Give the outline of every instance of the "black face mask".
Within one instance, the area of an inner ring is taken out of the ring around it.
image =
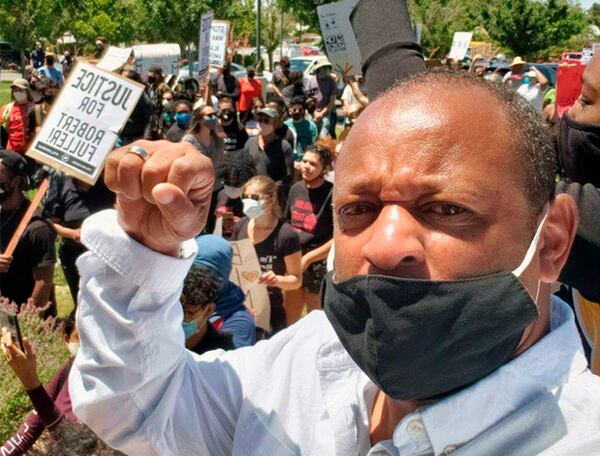
[[[149,84],[153,85],[154,84],[157,82],[157,78],[154,76],[149,76],[147,80]]]
[[[409,279],[378,275],[358,276],[340,283],[334,283],[332,271],[326,276],[321,293],[324,310],[345,349],[357,364],[384,393],[395,400],[422,400],[434,398],[462,389],[483,378],[509,361],[513,356],[525,329],[538,315],[536,304],[517,278],[529,264],[535,252],[545,218],[541,223],[520,267],[516,271],[493,274],[482,277],[449,281],[436,281]]]
[[[44,95],[44,99],[46,103],[51,104],[52,104],[55,98],[55,95]]]
[[[559,157],[561,166],[569,179],[580,184],[591,183],[600,188],[600,124],[584,123],[575,121],[565,112],[561,118],[559,138],[558,144],[559,148]]]

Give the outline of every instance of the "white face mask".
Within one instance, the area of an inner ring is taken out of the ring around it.
[[[250,198],[242,199],[243,207],[243,211],[245,215],[251,219],[255,219],[259,218],[264,215],[264,204],[262,201],[258,201]]]
[[[80,345],[80,343],[78,342],[68,342],[67,345],[67,347],[69,351],[72,356],[76,356],[78,351],[79,351]]]
[[[242,192],[242,188],[233,187],[225,185],[224,188],[224,192],[227,197],[231,199],[236,199],[240,198]]]
[[[13,96],[15,100],[18,104],[21,104],[26,102],[28,97],[26,92],[15,91],[14,93],[13,91]]]

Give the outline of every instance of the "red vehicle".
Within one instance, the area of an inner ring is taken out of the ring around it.
[[[563,52],[561,56],[561,62],[566,63],[581,63],[581,61],[583,54],[582,52]]]

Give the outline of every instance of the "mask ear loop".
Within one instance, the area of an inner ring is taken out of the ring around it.
[[[543,211],[544,215],[540,223],[537,228],[536,232],[531,242],[523,260],[519,266],[512,272],[515,276],[520,277],[524,271],[530,264],[537,250],[538,245],[544,225],[548,215],[549,204],[545,204]]]

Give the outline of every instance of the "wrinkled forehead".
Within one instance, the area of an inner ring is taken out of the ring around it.
[[[435,86],[416,87],[391,93],[379,98],[363,112],[348,135],[336,164],[336,194],[340,194],[350,186],[369,186],[386,184],[398,186],[409,185],[413,181],[394,179],[399,173],[421,179],[436,180],[468,179],[473,186],[482,185],[489,187],[498,186],[498,192],[502,189],[503,182],[521,182],[521,176],[514,172],[516,159],[510,127],[504,113],[495,97],[480,87],[468,87],[439,84]]]

